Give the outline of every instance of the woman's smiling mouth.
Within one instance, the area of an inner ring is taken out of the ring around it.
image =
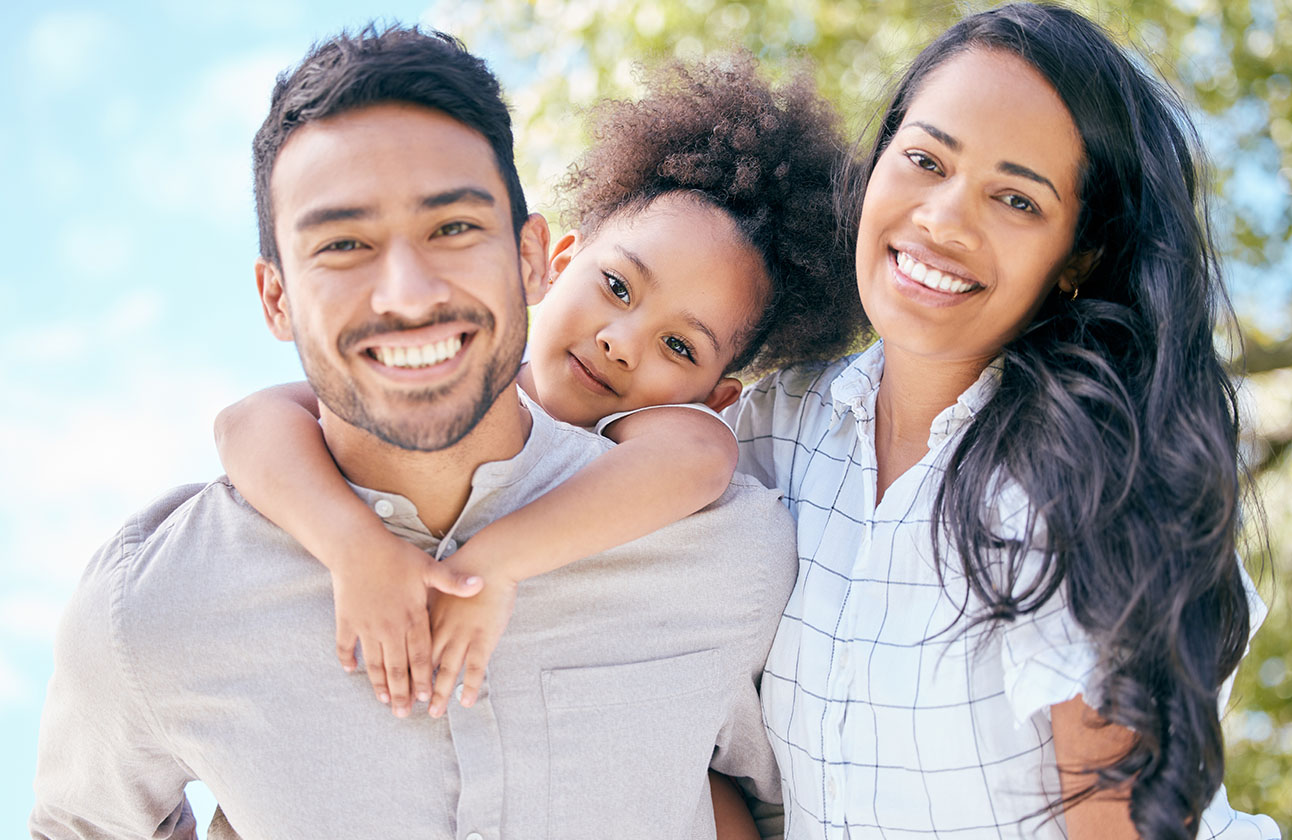
[[[904,251],[895,251],[895,261],[900,271],[912,280],[931,290],[956,294],[963,294],[982,287],[978,284],[973,283],[931,267],[919,261]]]

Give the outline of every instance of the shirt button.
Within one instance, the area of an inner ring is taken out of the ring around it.
[[[384,498],[376,501],[373,508],[375,513],[382,518],[387,518],[391,516],[395,513],[395,508],[393,503],[389,500]]]
[[[483,840],[483,836],[478,832],[471,832],[466,836],[465,840]]]
[[[833,801],[836,797],[837,793],[836,785],[834,781],[833,777],[828,777],[826,781],[826,791],[829,799]]]
[[[849,649],[845,647],[841,652],[839,659],[840,666],[846,669],[849,665],[850,657]]]
[[[458,547],[456,540],[450,538],[443,541],[443,548],[445,552],[455,552]]]

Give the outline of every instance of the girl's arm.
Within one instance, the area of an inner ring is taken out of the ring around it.
[[[629,415],[609,426],[606,434],[619,444],[591,462],[559,486],[478,532],[449,560],[459,572],[484,577],[486,584],[481,594],[469,599],[437,596],[432,605],[432,665],[439,668],[431,700],[431,715],[442,714],[458,674],[464,668],[462,701],[466,706],[475,701],[488,659],[509,619],[517,582],[644,536],[698,511],[722,495],[730,481],[738,456],[735,436],[719,418],[690,408],[659,407]]]
[[[289,533],[332,572],[337,619],[335,651],[345,669],[354,670],[356,636],[363,648],[367,674],[379,698],[401,716],[409,711],[410,666],[412,689],[422,699],[429,698],[431,682],[427,587],[469,596],[480,587],[392,534],[343,479],[327,448],[319,425],[317,399],[307,383],[294,383],[260,391],[221,411],[215,423],[216,442],[223,465],[239,492],[262,514]]]
[[[1106,723],[1079,695],[1073,699],[1050,707],[1056,759],[1060,772],[1061,790],[1065,799],[1084,790],[1094,782],[1093,768],[1098,768],[1125,754],[1133,744],[1134,734],[1127,728]],[[1121,789],[1102,790],[1063,809],[1069,840],[1135,840],[1139,836],[1131,820],[1129,802],[1130,791],[1128,784]]]
[[[755,822],[740,790],[730,778],[710,769],[709,777],[717,840],[760,840],[760,836]]]

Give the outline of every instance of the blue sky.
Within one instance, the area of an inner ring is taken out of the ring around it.
[[[428,2],[333,2],[329,0],[225,0],[213,3],[135,0],[111,4],[25,4],[6,13],[8,35],[0,49],[0,112],[0,235],[6,257],[0,271],[0,469],[8,480],[0,488],[0,741],[6,745],[0,772],[0,826],[17,836],[31,806],[36,737],[57,618],[86,560],[129,513],[168,486],[219,474],[210,424],[218,409],[257,387],[301,377],[293,348],[272,339],[261,319],[251,268],[257,247],[249,167],[250,138],[266,112],[273,76],[299,58],[313,40],[372,19],[431,22],[453,31],[453,19],[428,13]],[[1281,272],[1250,278],[1246,294],[1281,302],[1265,310],[1285,325],[1289,282]],[[514,96],[526,75],[494,63]],[[1257,201],[1270,182],[1256,176],[1247,194]],[[469,2],[443,5],[452,12],[473,5]],[[469,45],[489,57],[489,45]]]

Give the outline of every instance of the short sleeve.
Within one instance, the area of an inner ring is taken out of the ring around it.
[[[1034,715],[1082,693],[1087,704],[1097,708],[1100,704],[1097,650],[1093,641],[1076,620],[1069,607],[1065,587],[1061,585],[1049,599],[1036,610],[1019,616],[1002,627],[1000,652],[1005,694],[1014,716],[1016,726],[1022,726]],[[1021,541],[1031,531],[1032,545],[1044,541],[1045,522],[1039,517],[1032,518],[1029,500],[1017,485],[1007,481],[996,496],[996,520],[993,524],[1000,536],[1009,541]],[[1031,552],[1024,562],[1015,588],[1031,587],[1044,572],[1040,552]]]
[[[653,409],[668,408],[683,408],[695,410],[709,415],[723,423],[724,427],[731,429],[722,415],[702,403],[689,403],[683,404],[651,405],[612,414],[599,420],[594,427],[594,432],[601,436],[607,427],[618,420],[628,416]]]

